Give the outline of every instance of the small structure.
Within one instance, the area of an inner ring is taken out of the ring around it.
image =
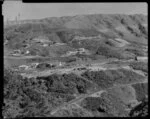
[[[43,47],[46,47],[50,44],[43,44]]]
[[[45,43],[48,42],[46,43],[50,42],[48,38],[43,36],[39,36],[33,39],[33,41],[40,43]]]
[[[50,69],[55,67],[55,65],[47,63],[40,63],[36,65],[37,70],[38,69],[43,69],[41,70],[45,69],[49,69],[50,67]]]
[[[11,55],[16,56],[20,56],[21,55],[21,51],[19,50],[13,50],[13,53],[12,51]]]
[[[22,70],[26,70],[30,67],[26,65],[22,65],[18,67],[20,68],[18,69]]]
[[[57,66],[61,66],[60,67],[66,64],[63,62],[59,62],[59,65]]]
[[[28,49],[25,53],[25,54],[29,54],[30,52]]]
[[[57,46],[61,45],[65,45],[65,43],[61,43],[57,42],[58,43],[53,44]]]
[[[29,66],[32,68],[36,68],[39,63],[33,63]]]
[[[79,47],[78,52],[81,53],[85,52],[85,49],[84,48],[80,48]]]
[[[7,45],[8,44],[8,40],[5,40],[4,45]]]

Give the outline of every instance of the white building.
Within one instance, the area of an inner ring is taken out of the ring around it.
[[[24,70],[30,69],[28,68],[30,67],[26,65],[23,65],[19,66],[19,69]]]
[[[31,52],[27,50],[25,53],[25,54],[29,54]]]

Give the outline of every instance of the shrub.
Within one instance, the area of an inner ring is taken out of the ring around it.
[[[130,111],[129,116],[134,117],[144,117],[148,116],[148,101],[147,100],[143,100],[145,101],[141,101],[143,102],[141,103],[135,107]]]
[[[148,67],[147,63],[143,62],[131,62],[130,65],[133,69],[137,70],[141,70],[145,72],[148,72]]]
[[[97,83],[99,87],[104,88],[108,88],[112,86],[114,85],[112,84],[125,84],[125,83],[127,84],[132,82],[141,81],[144,77],[132,71],[131,71],[124,69],[120,69],[118,70],[114,70],[98,71],[87,71],[82,74],[83,77],[87,78],[87,79],[92,81],[96,83],[96,85]]]
[[[134,84],[131,86],[135,89],[136,95],[137,100],[140,101],[144,100],[146,97],[147,94],[148,96],[148,84],[146,83],[137,83],[139,84]]]
[[[113,58],[124,59],[125,58],[120,51],[117,50],[119,49],[116,49],[104,44],[101,44],[103,45],[99,45],[101,46],[97,49],[96,54],[101,55],[103,55],[107,57],[108,58]]]
[[[86,109],[90,111],[96,112],[97,110],[100,113],[111,114],[113,116],[124,116],[128,113],[124,110],[125,108],[121,101],[117,98],[112,95],[104,93],[102,93],[101,97],[88,97],[81,102],[81,106]]]

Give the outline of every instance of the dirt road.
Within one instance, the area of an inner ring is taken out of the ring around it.
[[[135,82],[128,84],[122,84],[111,87],[103,90],[95,91],[97,92],[92,92],[88,94],[86,94],[79,96],[75,99],[74,99],[67,103],[65,103],[58,107],[52,111],[51,110],[51,115],[52,115],[58,111],[59,110],[65,108],[65,106],[69,106],[68,105],[76,103],[84,99],[85,98],[93,96],[95,94],[99,93],[99,95],[100,95],[105,92],[107,92],[108,89],[111,89],[116,87],[129,86],[134,84],[143,83],[147,83],[147,80],[145,80],[141,82]]]

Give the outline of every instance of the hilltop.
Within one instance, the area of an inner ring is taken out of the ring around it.
[[[41,36],[49,40],[52,44],[59,43],[65,43],[65,45],[60,47],[64,47],[64,49],[81,47],[82,46],[93,52],[100,47],[99,44],[106,44],[109,48],[111,45],[113,49],[113,47],[118,47],[118,45],[121,49],[125,49],[128,51],[134,52],[138,52],[138,54],[142,54],[139,50],[133,51],[131,47],[135,46],[136,47],[140,48],[147,44],[147,33],[148,35],[147,26],[147,16],[139,14],[133,15],[107,14],[95,14],[91,15],[79,15],[73,16],[57,17],[47,18],[39,20],[31,20],[21,21],[21,23],[14,25],[7,26],[4,30],[4,37],[5,43],[7,40],[7,47],[10,49],[24,49],[25,45],[29,45],[34,46],[38,44],[33,43],[33,39]],[[52,50],[49,52],[50,49],[44,48],[47,52],[47,55],[51,56],[53,56],[49,54],[53,54],[55,56],[62,54],[61,55],[68,51],[68,49],[61,53],[58,53]],[[114,39],[120,39],[120,43]],[[125,46],[123,42],[128,42]],[[28,48],[28,50],[33,50],[33,48]],[[78,37],[77,40],[73,40],[77,37]],[[33,54],[40,54],[37,52]],[[39,49],[41,49],[39,45],[38,45]],[[94,51],[92,45],[94,45]],[[92,43],[91,45],[91,41],[92,39]],[[53,45],[53,49],[55,49],[54,47]],[[85,40],[80,40],[83,39]]]

